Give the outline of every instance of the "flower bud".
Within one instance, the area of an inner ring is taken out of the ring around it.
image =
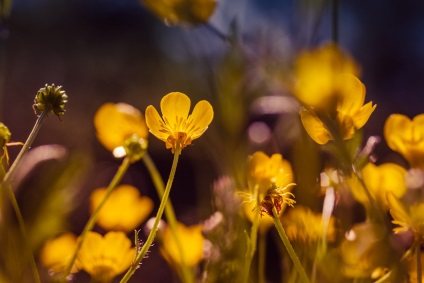
[[[11,134],[9,130],[4,124],[0,122],[0,148],[1,148],[5,147],[6,143],[10,142]]]
[[[147,140],[144,139],[139,137],[139,136],[134,134],[129,138],[125,141],[124,146],[125,151],[127,156],[131,159],[131,162],[135,162],[141,159],[145,154],[147,152],[148,144]]]
[[[40,89],[35,96],[33,108],[35,113],[36,110],[43,111],[46,109],[53,112],[58,117],[65,113],[65,108],[64,110],[65,105],[68,101],[68,97],[65,92],[62,88],[62,86],[56,86],[53,84],[50,86],[46,84],[45,87]]]

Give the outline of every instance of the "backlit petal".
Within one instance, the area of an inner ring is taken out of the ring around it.
[[[182,131],[181,127],[181,123],[187,119],[189,112],[191,103],[190,98],[186,95],[180,92],[171,92],[163,97],[160,103],[161,112],[164,119],[167,124],[176,132],[180,132]]]
[[[313,140],[319,144],[325,144],[332,138],[330,134],[320,119],[309,111],[306,108],[302,107],[299,112],[300,114],[302,123],[306,131]]]
[[[376,104],[372,105],[372,102],[368,102],[367,104],[363,105],[360,109],[352,118],[356,129],[359,129],[363,127],[366,123],[371,115],[374,111],[377,105]]]
[[[163,132],[163,126],[162,126],[164,123],[158,112],[155,107],[151,105],[146,108],[145,115],[146,119],[146,123],[151,133],[159,139],[166,142],[167,139],[170,133],[167,133]]]
[[[365,98],[365,87],[363,83],[359,79],[352,75],[343,75],[338,77],[339,91],[341,96],[340,101],[337,107],[337,110],[345,115],[352,115],[358,111],[362,106],[364,102]]]
[[[389,192],[386,196],[387,197],[387,201],[390,208],[390,213],[396,223],[399,224],[404,227],[410,227],[411,223],[411,218],[404,206],[400,201],[399,199],[395,197],[393,193]]]
[[[189,125],[188,134],[193,140],[201,136],[213,119],[214,114],[213,109],[210,103],[205,100],[202,100],[196,104],[191,115],[191,124]]]
[[[412,140],[412,123],[410,119],[406,116],[401,114],[392,114],[387,118],[384,128],[384,135],[387,143],[389,147],[393,150],[398,152],[402,154],[406,152],[405,144],[405,140]]]

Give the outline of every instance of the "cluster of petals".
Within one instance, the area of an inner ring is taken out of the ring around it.
[[[145,196],[141,196],[138,189],[130,185],[121,185],[116,188],[109,196],[98,215],[97,224],[104,229],[108,231],[117,231],[130,232],[141,224],[149,215],[153,209],[154,204],[152,200]],[[98,188],[91,193],[90,200],[91,211],[94,211],[98,206],[106,193],[106,188]]]
[[[388,146],[393,150],[401,154],[409,163],[411,167],[424,169],[424,114],[420,114],[411,119],[403,114],[391,114],[385,122],[384,131],[384,135]]]
[[[155,107],[151,105],[146,108],[145,116],[147,125],[151,133],[159,139],[165,142],[167,149],[171,149],[173,153],[179,147],[182,149],[191,144],[193,140],[199,138],[207,129],[210,123],[212,122],[214,114],[211,104],[205,100],[199,101],[195,106],[190,116],[189,114],[191,103],[190,97],[180,92],[171,92],[163,97],[160,103],[160,107],[162,115],[161,117]]]

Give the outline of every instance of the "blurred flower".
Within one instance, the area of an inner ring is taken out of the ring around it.
[[[293,182],[293,174],[290,162],[284,159],[281,154],[274,154],[270,157],[261,151],[257,151],[248,158],[247,169],[248,186],[251,191],[256,186],[258,186],[259,194],[265,194],[267,190],[271,187],[271,185],[277,181],[277,177],[281,175],[285,178],[280,180],[285,182],[280,184],[282,188]]]
[[[90,274],[94,282],[100,282],[104,283],[111,282],[115,276],[120,274],[128,269],[132,263],[135,257],[135,248],[131,248],[132,245],[131,240],[126,237],[125,233],[121,232],[108,232],[104,237],[97,233],[89,231],[83,243],[80,251],[78,257],[82,267],[86,272]]]
[[[177,222],[177,230],[179,237],[183,243],[182,248],[184,256],[184,260],[185,264],[189,267],[193,267],[197,265],[204,257],[203,252],[203,248],[204,238],[202,234],[202,226],[198,225],[190,226],[188,227],[181,223]],[[161,244],[160,251],[163,256],[171,266],[177,265],[177,266],[182,264],[181,257],[177,244],[170,228],[166,228],[161,235]]]
[[[351,75],[344,75],[339,78],[340,82],[340,86],[337,91],[338,97],[335,108],[328,111],[320,112],[312,108],[302,107],[300,111],[301,120],[304,127],[307,132],[312,139],[319,144],[325,144],[330,140],[334,140],[338,137],[344,140],[351,139],[357,130],[363,127],[377,106],[370,102],[364,105],[365,97],[365,87],[358,78]]]
[[[387,193],[387,198],[388,204],[390,208],[390,213],[393,218],[393,224],[400,225],[392,230],[396,233],[402,233],[407,231],[411,229],[417,239],[424,240],[424,203],[415,203],[406,207],[402,203],[392,192]]]
[[[393,163],[387,163],[377,166],[372,163],[367,163],[362,170],[362,176],[367,188],[374,199],[385,208],[387,208],[387,200],[386,195],[389,191],[395,195],[398,198],[402,197],[406,191],[405,179],[407,171],[402,167]],[[350,187],[353,196],[360,202],[364,204],[369,204],[369,200],[362,185],[356,176],[352,176],[351,178],[347,178],[347,183]]]
[[[323,237],[324,233],[324,226],[322,222],[322,216],[320,213],[316,213],[312,212],[309,208],[299,205],[288,211],[284,216],[282,223],[285,229],[287,235],[290,240],[293,241],[304,244],[310,244],[318,242]],[[331,217],[328,225],[326,239],[330,242],[334,241],[335,237],[335,219]]]
[[[411,121],[407,116],[400,114],[392,114],[387,119],[384,128],[384,133],[387,144],[393,150],[401,154],[409,163],[411,167],[418,167],[424,170],[424,114],[417,115]]]
[[[77,244],[77,240],[76,237],[73,233],[67,232],[55,238],[46,241],[40,252],[40,261],[42,265],[51,271],[55,273],[60,273],[64,272],[70,259],[74,252]],[[73,266],[71,270],[72,273],[76,273],[79,269],[77,261]]]
[[[140,139],[146,139],[148,135],[148,130],[142,114],[139,110],[128,104],[122,103],[105,103],[97,111],[94,118],[94,124],[99,142],[102,143],[105,148],[112,152],[124,147],[126,140],[136,135]]]
[[[148,9],[167,24],[172,25],[184,24],[191,25],[201,24],[207,22],[213,13],[215,9],[216,5],[216,0],[140,0]]]
[[[104,229],[107,230],[130,232],[141,224],[149,215],[153,208],[153,202],[149,197],[140,196],[140,193],[138,189],[130,185],[120,185],[111,194],[100,211],[97,220],[97,224]],[[91,211],[94,211],[96,207],[100,204],[106,192],[106,188],[100,188],[93,191],[90,198],[91,206]]]
[[[146,122],[151,133],[161,140],[165,142],[167,149],[171,148],[173,154],[179,142],[181,149],[182,149],[191,144],[192,141],[198,138],[207,130],[208,126],[212,121],[214,114],[213,109],[209,102],[203,100],[197,103],[194,108],[190,116],[189,113],[191,102],[188,96],[179,92],[171,92],[163,97],[160,103],[161,113],[162,111],[162,119],[157,110],[151,105],[146,108]]]
[[[321,47],[311,51],[306,51],[301,53],[296,60],[294,72],[298,81],[295,87],[294,92],[295,96],[304,104],[311,107],[326,108],[335,102],[338,95],[343,95],[343,92],[346,91],[342,77],[343,75],[350,74],[355,76],[359,76],[359,70],[354,61],[351,57],[344,53],[334,44],[326,44]]]
[[[376,271],[385,266],[388,266],[388,262],[393,258],[390,253],[388,240],[386,241],[384,230],[383,228],[375,224],[366,222],[367,223],[356,224],[346,235],[340,246],[341,255],[344,263],[343,272],[346,276],[351,278],[370,277]]]

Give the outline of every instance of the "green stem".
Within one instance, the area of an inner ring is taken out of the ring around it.
[[[151,246],[156,235],[157,229],[166,205],[172,185],[176,170],[178,162],[179,156],[181,153],[181,148],[178,142],[174,153],[174,157],[171,169],[166,187],[156,216],[155,221],[146,241],[142,247],[141,251],[138,254],[135,260],[127,272],[121,280],[120,283],[124,283],[128,281],[132,276],[135,272],[139,265],[140,264]]]
[[[294,264],[296,269],[298,272],[300,276],[301,281],[305,283],[309,283],[310,282],[302,265],[291,244],[279,219],[279,216],[274,206],[272,210],[273,214],[273,220],[276,228],[284,245],[285,245],[286,249]]]
[[[164,212],[173,236],[176,242],[178,251],[181,259],[181,265],[183,281],[188,283],[193,281],[192,271],[187,267],[185,259],[184,251],[182,247],[182,242],[179,233],[177,229],[177,221],[171,200],[169,199],[166,203]],[[142,159],[152,179],[154,185],[161,200],[163,198],[165,187],[164,183],[153,161],[147,153]]]
[[[2,184],[3,185],[11,181],[12,180],[15,173],[16,169],[20,163],[25,154],[27,153],[36,137],[37,136],[45,117],[46,117],[51,108],[47,107],[46,107],[40,115],[37,120],[33,128],[26,141],[21,150],[3,179]]]
[[[248,240],[247,247],[246,258],[243,269],[243,281],[241,282],[247,283],[249,278],[250,272],[251,263],[256,250],[257,239],[259,220],[259,211],[256,211],[255,216],[253,220],[251,229],[250,233],[250,237]],[[259,199],[258,193],[259,189],[258,186],[255,186],[253,196],[254,201],[258,204],[259,204],[258,197]]]
[[[68,264],[64,273],[64,278],[66,278],[70,273],[77,257],[79,251],[89,231],[91,231],[94,226],[96,222],[101,209],[107,200],[110,195],[114,190],[120,182],[127,171],[131,163],[131,159],[128,156],[124,158],[118,170],[109,185],[103,198],[91,215],[84,228],[79,238],[77,246]]]
[[[419,243],[416,248],[416,268],[417,278],[417,282],[422,282],[422,273],[421,266],[422,268],[421,261],[421,246]]]
[[[266,233],[259,233],[259,237],[258,254],[258,283],[265,283],[266,281],[265,273],[266,259]]]
[[[34,257],[28,244],[27,233],[24,220],[15,196],[12,188],[10,184],[15,174],[17,169],[23,158],[30,148],[37,135],[46,116],[50,109],[48,106],[40,115],[37,120],[33,128],[21,150],[1,182],[1,189],[7,190],[8,195],[12,205],[14,211],[18,221],[19,227],[24,243],[28,259],[30,263],[35,282],[40,282],[40,280]]]

